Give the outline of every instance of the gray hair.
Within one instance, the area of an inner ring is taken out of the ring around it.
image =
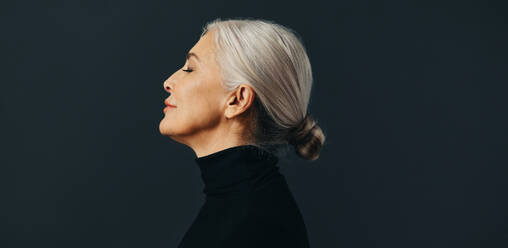
[[[290,29],[272,21],[256,19],[232,19],[222,20],[218,18],[204,25],[201,37],[213,28],[216,50],[216,59],[221,69],[223,87],[228,90],[233,90],[241,84],[247,84],[255,90],[254,111],[257,117],[254,123],[250,141],[255,145],[276,153],[289,144],[293,145],[297,154],[307,160],[316,160],[325,141],[325,136],[322,130],[312,118],[307,113],[308,106],[313,80],[310,62],[302,42],[297,33]]]

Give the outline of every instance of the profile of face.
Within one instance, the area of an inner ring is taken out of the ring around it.
[[[232,92],[228,92],[221,84],[221,77],[220,68],[215,59],[215,46],[213,38],[213,31],[209,31],[192,47],[188,54],[185,65],[170,76],[163,84],[164,88],[170,95],[165,101],[164,116],[159,125],[159,130],[162,135],[167,136],[180,143],[188,145],[196,150],[198,146],[212,150],[210,142],[216,142],[222,138],[226,138],[230,130],[226,130],[234,127],[233,123],[228,123],[227,117],[233,117],[246,110],[253,98],[254,94],[252,89],[245,85]]]

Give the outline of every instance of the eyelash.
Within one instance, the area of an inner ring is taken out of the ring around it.
[[[188,70],[182,69],[184,71],[189,73],[193,71],[192,69],[186,69]]]

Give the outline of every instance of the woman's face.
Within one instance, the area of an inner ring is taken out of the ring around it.
[[[159,125],[159,130],[163,135],[171,137],[175,141],[186,144],[197,142],[193,139],[204,139],[206,132],[214,129],[220,121],[221,116],[223,116],[227,93],[225,89],[221,86],[220,69],[215,60],[215,47],[213,39],[213,32],[209,31],[196,43],[189,52],[185,65],[180,69],[173,73],[163,84],[164,88],[170,95],[165,101],[165,107],[168,103],[176,107],[169,106],[164,109],[164,116]]]

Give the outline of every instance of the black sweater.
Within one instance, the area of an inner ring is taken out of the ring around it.
[[[204,192],[206,199],[197,216],[179,244],[178,248],[258,248],[283,247],[300,248],[309,247],[309,243],[305,224],[299,209],[289,189],[284,176],[280,173],[277,165],[278,157],[267,151],[252,145],[243,145],[225,149],[206,156],[194,158],[201,171],[201,176],[204,183]]]

